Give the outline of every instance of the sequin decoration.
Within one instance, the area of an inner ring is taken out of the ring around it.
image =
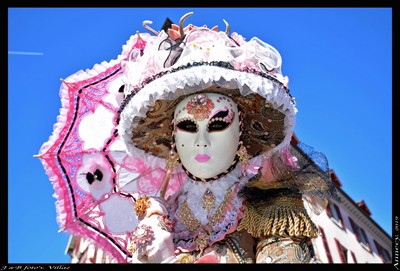
[[[151,204],[148,196],[146,195],[144,195],[140,197],[140,198],[136,200],[134,207],[135,212],[139,218],[143,217],[146,213],[147,208],[149,208]]]
[[[203,119],[209,118],[211,111],[214,107],[214,103],[210,100],[206,94],[202,93],[203,94],[198,94],[193,97],[187,104],[186,107],[188,114],[190,114],[194,116],[195,120],[200,121],[205,120]]]

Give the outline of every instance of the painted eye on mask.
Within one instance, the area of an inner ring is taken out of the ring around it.
[[[227,109],[227,111],[223,111],[219,112],[211,118],[207,126],[207,131],[210,132],[214,132],[221,131],[229,127],[232,122],[225,119],[226,115],[227,116],[229,112]]]
[[[192,133],[196,133],[198,131],[198,127],[196,123],[192,120],[182,120],[177,124],[177,128],[183,131],[184,131]]]
[[[216,119],[209,123],[208,128],[208,132],[212,132],[221,131],[227,128],[231,123],[224,120],[220,120]]]

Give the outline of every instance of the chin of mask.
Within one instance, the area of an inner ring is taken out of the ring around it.
[[[174,113],[175,132],[175,140],[176,148],[183,166],[195,177],[205,179],[214,177],[227,171],[234,162],[240,139],[239,114],[237,104],[230,98],[224,95],[213,93],[201,93],[189,96],[180,102],[177,106]]]

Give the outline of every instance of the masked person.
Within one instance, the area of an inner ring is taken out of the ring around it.
[[[174,25],[166,32],[153,32],[155,36],[142,35],[140,39],[146,46],[132,51],[130,59],[123,63],[126,83],[125,98],[120,110],[119,131],[131,156],[140,157],[149,165],[165,168],[161,196],[136,195],[135,209],[140,223],[132,233],[131,246],[133,263],[310,263],[313,256],[311,239],[318,236],[318,230],[308,214],[317,213],[324,209],[327,199],[336,196],[333,186],[325,172],[318,172],[308,159],[302,159],[290,144],[295,123],[296,107],[288,87],[288,78],[281,74],[281,56],[275,48],[257,38],[247,41],[237,33],[231,33],[228,24],[225,33],[215,28],[189,26],[184,29],[183,24],[190,13],[182,17],[179,26]],[[175,179],[181,180],[174,192],[168,192],[169,187],[176,185]]]

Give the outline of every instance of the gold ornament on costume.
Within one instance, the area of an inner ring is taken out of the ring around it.
[[[215,208],[215,202],[216,198],[215,197],[210,189],[207,189],[203,195],[202,200],[203,204],[203,208],[207,210],[209,213],[212,208]]]
[[[195,241],[200,251],[200,255],[202,255],[205,248],[207,247],[209,238],[211,234],[210,232],[207,232],[206,227],[203,227],[197,234]]]
[[[131,253],[131,254],[135,253],[137,249],[135,244],[132,242],[129,246],[127,250],[129,250],[127,251]]]
[[[147,195],[143,195],[143,196],[136,200],[134,207],[135,212],[139,218],[143,216],[146,212],[147,208],[149,208],[151,204]]]
[[[179,159],[179,155],[175,152],[171,150],[170,153],[169,157],[167,158],[166,159],[167,167],[172,170],[178,163]]]
[[[223,200],[207,224],[208,225],[202,225],[202,223],[193,215],[192,211],[189,207],[186,200],[182,203],[180,211],[178,217],[181,222],[185,227],[187,229],[193,233],[195,237],[194,241],[201,252],[207,247],[210,237],[212,233],[212,227],[216,225],[224,216],[229,205],[228,203],[232,200],[233,193],[235,189],[231,186],[227,191],[225,195]]]
[[[249,161],[250,157],[250,155],[249,155],[245,146],[241,145],[241,146],[237,152],[237,154],[241,163],[242,163],[244,167],[245,169]]]
[[[178,255],[179,261],[181,264],[185,264],[194,263],[195,261],[195,256],[188,254],[180,254],[182,255]]]

